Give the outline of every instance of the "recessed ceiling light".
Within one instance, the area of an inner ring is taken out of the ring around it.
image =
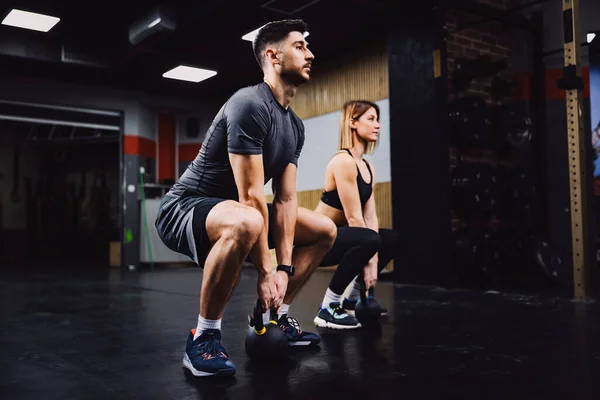
[[[161,18],[157,18],[147,26],[149,27],[147,28],[151,28],[153,27],[159,23],[161,22]]]
[[[198,83],[199,82],[207,79],[216,75],[218,73],[215,71],[187,66],[181,65],[175,68],[174,68],[169,71],[165,72],[162,76],[166,78],[175,79]]]
[[[587,42],[590,43],[593,41],[596,35],[595,33],[588,33],[587,36]]]
[[[242,39],[248,41],[253,42],[259,31],[264,25],[242,36]],[[304,32],[303,36],[306,38],[309,34],[309,32]]]
[[[2,22],[3,25],[12,26],[27,29],[43,32],[47,32],[55,26],[60,20],[60,18],[55,17],[21,10],[13,9],[5,18]]]

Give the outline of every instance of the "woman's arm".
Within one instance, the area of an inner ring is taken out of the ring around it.
[[[376,206],[374,194],[375,182],[375,169],[373,165],[369,164],[371,171],[372,177],[372,181],[371,185],[373,189],[373,191],[369,199],[365,205],[363,213],[365,222],[367,227],[377,232],[379,231],[378,219],[376,211]]]
[[[332,159],[330,165],[338,193],[348,225],[351,227],[367,227],[363,213],[359,195],[357,181],[358,171],[353,157],[349,155],[338,155]]]
[[[375,179],[375,172],[374,167],[370,165],[372,173],[372,182],[373,192],[364,207],[364,216],[366,227],[373,230],[378,233],[379,229],[379,225],[376,210],[376,206],[374,193]],[[375,253],[364,269],[364,277],[367,288],[374,285],[377,280],[378,270],[378,253]]]

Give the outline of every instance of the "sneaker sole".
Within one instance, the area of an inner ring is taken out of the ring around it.
[[[356,314],[354,310],[346,310],[346,312],[349,316],[356,317]],[[380,316],[387,316],[388,314],[387,310],[386,312],[381,312]]]
[[[342,325],[329,322],[326,321],[318,317],[315,317],[313,321],[317,327],[345,330],[357,329],[361,327],[360,323],[356,325]]]
[[[288,342],[288,346],[309,346],[313,344],[313,342],[311,341],[298,341],[294,342],[290,341]]]
[[[231,376],[235,374],[235,369],[225,369],[214,372],[210,372],[200,371],[194,368],[187,354],[188,353],[184,353],[184,357],[182,362],[183,366],[189,370],[193,375],[197,377],[216,376]]]

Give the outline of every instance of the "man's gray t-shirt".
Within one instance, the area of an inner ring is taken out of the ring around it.
[[[238,193],[228,153],[255,155],[260,153],[263,157],[264,179],[265,184],[275,177],[279,176],[291,162],[296,165],[304,143],[305,135],[303,122],[290,108],[286,109],[277,102],[268,84],[260,83],[239,90],[229,98],[216,115],[208,131],[199,153],[167,195],[180,197],[182,194],[205,197],[215,197],[238,200]]]

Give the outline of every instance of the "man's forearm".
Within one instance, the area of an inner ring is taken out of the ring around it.
[[[263,217],[264,227],[260,235],[258,240],[250,251],[250,254],[252,261],[259,273],[266,274],[272,274],[272,265],[268,245],[268,236],[267,236],[269,227],[268,222],[268,210],[264,195],[262,196],[250,196],[246,198],[240,199],[240,203],[257,209]]]
[[[292,255],[293,245],[298,208],[297,198],[295,196],[285,200],[279,200],[275,199],[273,203],[274,223],[271,227],[273,231],[273,235],[277,259],[278,264],[289,265],[292,263]]]

